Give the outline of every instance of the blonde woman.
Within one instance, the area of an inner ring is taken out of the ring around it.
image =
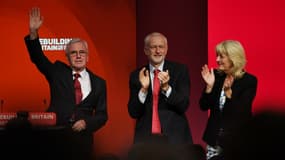
[[[207,144],[207,158],[208,160],[215,157],[215,159],[223,159],[223,147],[226,142],[230,142],[231,138],[231,134],[235,132],[240,127],[250,119],[252,115],[252,104],[256,94],[257,86],[257,78],[253,75],[245,71],[246,59],[244,49],[240,42],[233,40],[227,40],[220,43],[216,46],[216,59],[218,67],[215,69],[209,69],[207,65],[203,65],[201,73],[202,77],[206,84],[205,88],[200,99],[200,106],[201,110],[206,111],[210,110],[208,121],[203,137],[203,139]]]

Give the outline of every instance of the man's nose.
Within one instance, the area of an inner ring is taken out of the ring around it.
[[[156,52],[160,52],[161,50],[161,48],[160,47],[156,47]]]
[[[76,54],[76,58],[81,58],[81,55],[78,51]]]

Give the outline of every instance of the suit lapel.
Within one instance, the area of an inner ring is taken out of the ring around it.
[[[171,63],[170,62],[165,60],[163,68],[163,71],[167,71],[168,69],[169,75],[173,75],[172,74],[171,70],[172,72],[171,68],[172,70]],[[171,77],[170,76],[170,78],[171,78]]]
[[[67,88],[71,91],[67,91],[66,93],[70,93],[72,94],[71,96],[74,101],[75,104],[75,92],[73,79],[72,70],[70,67],[66,73],[68,74],[63,76],[66,77],[64,81],[67,83]]]

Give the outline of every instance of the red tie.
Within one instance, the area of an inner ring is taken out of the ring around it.
[[[78,79],[80,76],[80,74],[79,73],[75,73],[74,76],[75,77],[74,82],[75,96],[76,105],[80,103],[82,99],[82,94],[81,87],[80,83]]]
[[[152,133],[155,134],[160,134],[161,132],[161,127],[159,119],[158,110],[158,103],[160,87],[160,83],[158,77],[159,70],[155,69],[157,70],[154,70],[153,87],[153,106],[152,123]]]

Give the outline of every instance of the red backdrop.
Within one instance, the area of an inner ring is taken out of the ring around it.
[[[88,41],[90,50],[90,60],[88,67],[93,71],[107,80],[108,108],[109,119],[106,125],[99,131],[95,135],[95,148],[98,153],[112,153],[120,155],[124,153],[132,143],[133,129],[133,123],[127,112],[128,90],[128,79],[130,71],[134,69],[136,56],[135,48],[135,1],[131,0],[103,1],[83,0],[79,1],[75,0],[51,0],[47,1],[37,0],[11,0],[1,2],[0,11],[1,31],[1,60],[0,67],[2,70],[0,85],[0,99],[4,101],[3,108],[3,112],[15,112],[20,110],[33,111],[45,111],[49,102],[49,90],[47,81],[45,79],[31,62],[24,44],[24,36],[28,34],[28,11],[33,7],[39,7],[44,17],[44,23],[40,31],[40,37],[59,38],[63,38],[80,37]],[[45,51],[46,55],[53,61],[57,59],[65,61],[64,51]]]
[[[271,110],[278,110],[285,111],[285,104],[283,92],[285,88],[283,70],[284,53],[285,47],[284,42],[285,30],[284,32],[285,24],[284,20],[285,16],[285,1],[281,0],[273,0],[269,1],[263,0],[241,0],[235,1],[220,0],[216,1],[208,1],[208,30],[209,62],[211,66],[215,66],[215,45],[221,41],[227,39],[232,39],[239,40],[245,47],[248,63],[246,68],[248,72],[250,72],[257,76],[258,80],[258,89],[256,98],[254,102],[253,111],[256,112],[264,109]]]

